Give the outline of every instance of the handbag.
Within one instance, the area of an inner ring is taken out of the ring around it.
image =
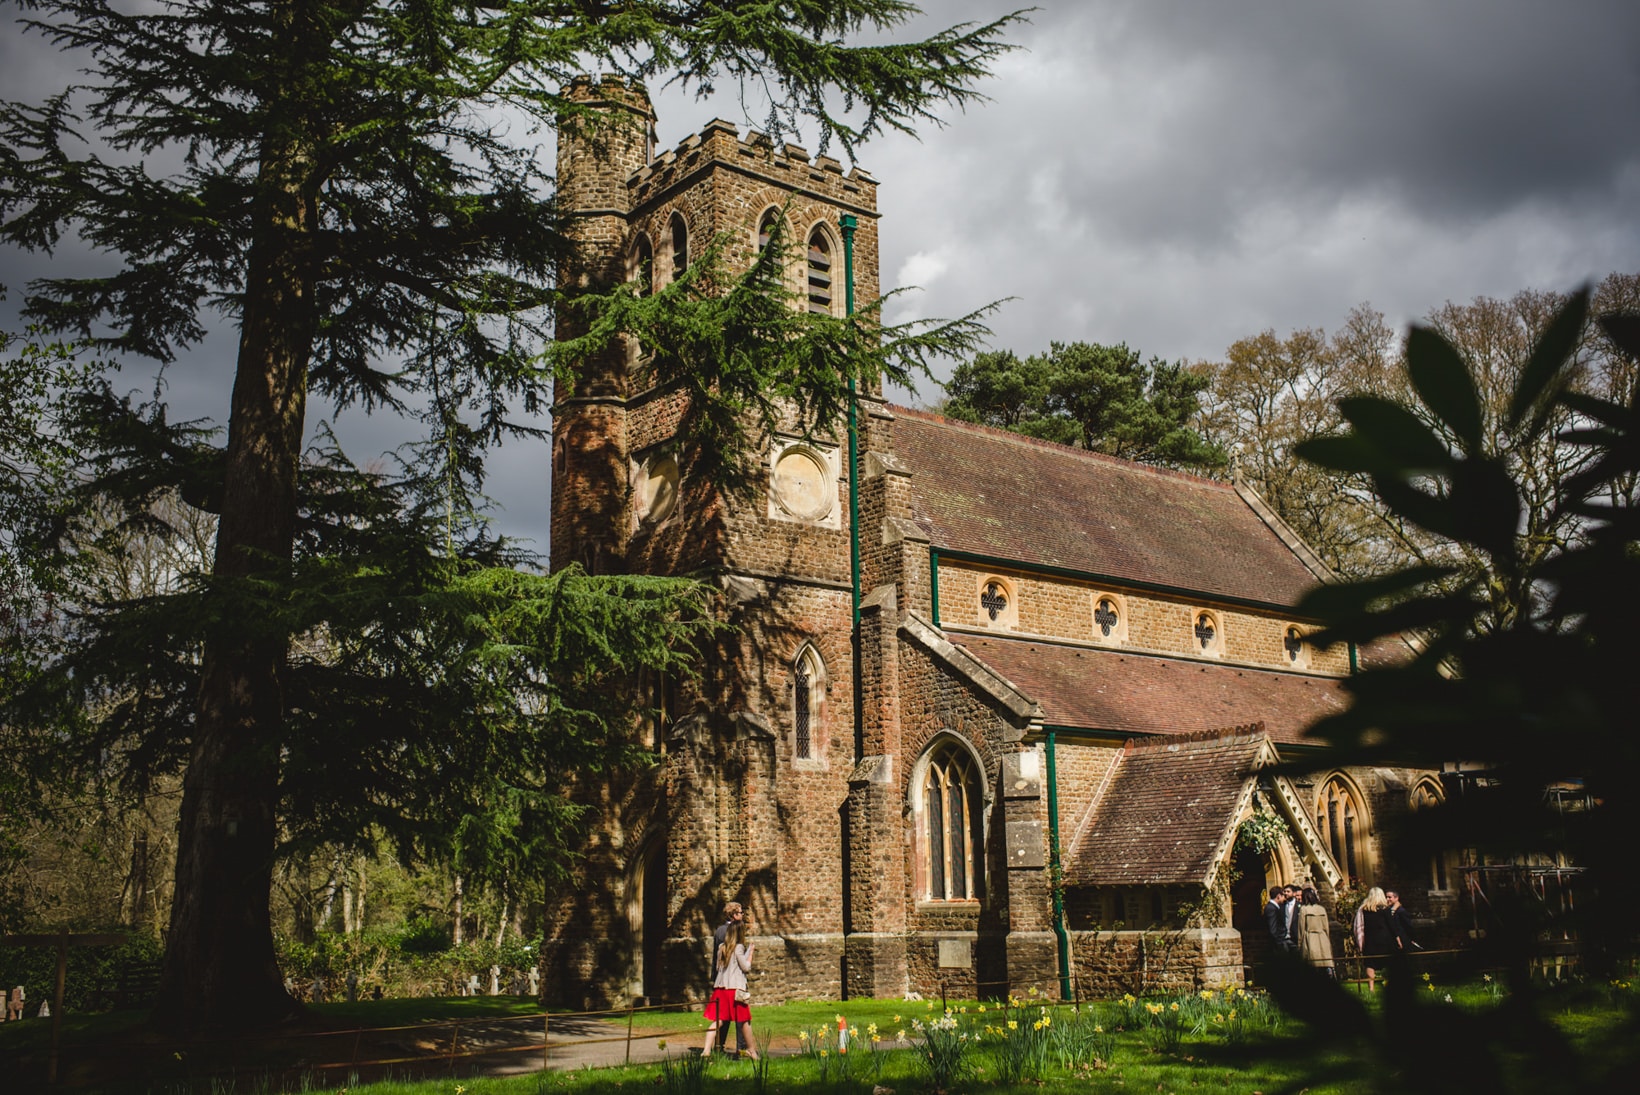
[[[738,988],[734,990],[735,992],[735,1003],[740,1004],[749,1005],[751,1001],[749,990],[745,988]]]

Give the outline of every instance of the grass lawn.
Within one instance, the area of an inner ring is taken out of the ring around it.
[[[202,1072],[99,1089],[176,1095],[275,1095],[276,1091],[347,1087],[350,1095],[871,1095],[881,1087],[899,1095],[1068,1095],[1089,1092],[1361,1093],[1382,1088],[1386,1073],[1351,1045],[1318,1049],[1301,1021],[1285,1014],[1256,992],[1136,999],[1084,1005],[1080,1011],[1027,999],[1012,1007],[952,1000],[943,1020],[940,1002],[875,1000],[801,1002],[754,1008],[757,1041],[778,1049],[761,1073],[753,1063],[716,1058],[703,1064],[688,1051],[700,1044],[705,1025],[697,1010],[634,1012],[634,1033],[650,1046],[664,1041],[667,1064],[526,1073],[509,1077],[359,1083],[335,1072],[276,1082],[246,1059],[236,1081]],[[1620,1076],[1618,1057],[1640,1032],[1640,997],[1627,984],[1562,988],[1546,996],[1544,1008],[1594,1075]],[[482,997],[324,1004],[312,1010],[332,1029],[401,1027],[459,1019],[482,1020],[541,1014],[530,1001]],[[1437,985],[1418,995],[1433,1019],[1447,1008],[1477,1016],[1501,1005],[1503,996],[1492,984]],[[65,1018],[65,1044],[86,1044],[131,1031],[142,1015],[129,1012]],[[0,1058],[42,1051],[48,1023],[0,1024]],[[943,1046],[962,1064],[942,1080],[929,1074],[925,1048]],[[853,1031],[849,1053],[838,1054],[837,1015],[842,1014]],[[1512,1054],[1506,1045],[1496,1052],[1507,1063]],[[1520,1079],[1520,1091],[1536,1090]]]

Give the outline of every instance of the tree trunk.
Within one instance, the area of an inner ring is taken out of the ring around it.
[[[282,586],[292,559],[308,362],[315,331],[313,236],[316,226],[318,174],[306,104],[292,101],[269,113],[270,129],[262,147],[228,438],[213,583],[218,605],[205,643],[193,746],[184,782],[172,917],[153,1022],[171,1034],[194,1035],[264,1028],[300,1015],[302,1008],[285,990],[274,950],[270,910],[284,716],[281,681],[290,639],[275,614],[245,596],[258,580]],[[284,57],[293,75],[313,65],[312,25],[286,11]]]
[[[462,878],[458,873],[454,880],[453,927],[453,945],[458,947],[463,944],[463,897]]]

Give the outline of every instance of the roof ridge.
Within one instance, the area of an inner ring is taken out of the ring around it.
[[[952,418],[927,409],[906,407],[898,404],[889,404],[889,409],[896,417],[905,416],[922,419],[938,425],[946,425],[1049,451],[1060,452],[1123,468],[1179,479],[1233,492],[1234,484],[1194,473],[1159,467],[1074,446],[1039,438],[992,426]]]

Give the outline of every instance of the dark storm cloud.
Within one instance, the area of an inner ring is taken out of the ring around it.
[[[1640,196],[1640,143],[1632,120],[1640,95],[1640,5],[1611,3],[1171,3],[1152,1],[1045,6],[1016,37],[1028,52],[1007,57],[987,90],[993,102],[912,143],[885,140],[861,156],[883,181],[885,271],[929,288],[913,311],[941,315],[1003,295],[1020,296],[997,321],[998,342],[1026,351],[1056,339],[1125,340],[1166,356],[1211,356],[1260,327],[1335,326],[1355,303],[1371,299],[1399,324],[1450,298],[1539,286],[1563,288],[1609,269],[1640,269],[1640,234],[1629,211]],[[981,17],[996,9],[973,3],[936,4],[923,25]]]
[[[888,136],[861,148],[858,160],[880,180],[883,285],[925,286],[889,314],[952,316],[1004,296],[1018,297],[995,320],[996,344],[1030,352],[1054,340],[1120,341],[1168,357],[1218,357],[1232,341],[1266,327],[1336,326],[1357,302],[1371,301],[1399,326],[1445,301],[1532,287],[1565,288],[1615,269],[1640,269],[1640,2],[1545,0],[1296,0],[1048,2],[1011,35],[1024,48],[1003,58],[982,91],[991,98],[912,138]],[[491,489],[506,507],[497,527],[546,541],[545,446],[510,445],[493,466]],[[233,338],[226,330],[166,372],[179,415],[225,414]],[[38,98],[74,76],[40,38],[0,32],[0,96]],[[675,88],[655,88],[662,144],[678,142],[714,116],[758,125],[764,111],[725,93],[702,103]],[[931,0],[927,13],[891,37],[904,38],[1002,15],[1011,5],[980,0]],[[340,423],[350,451],[364,460],[415,429],[350,413]],[[0,252],[0,280],[16,290],[24,277],[93,269],[95,258],[67,249],[55,263]]]

